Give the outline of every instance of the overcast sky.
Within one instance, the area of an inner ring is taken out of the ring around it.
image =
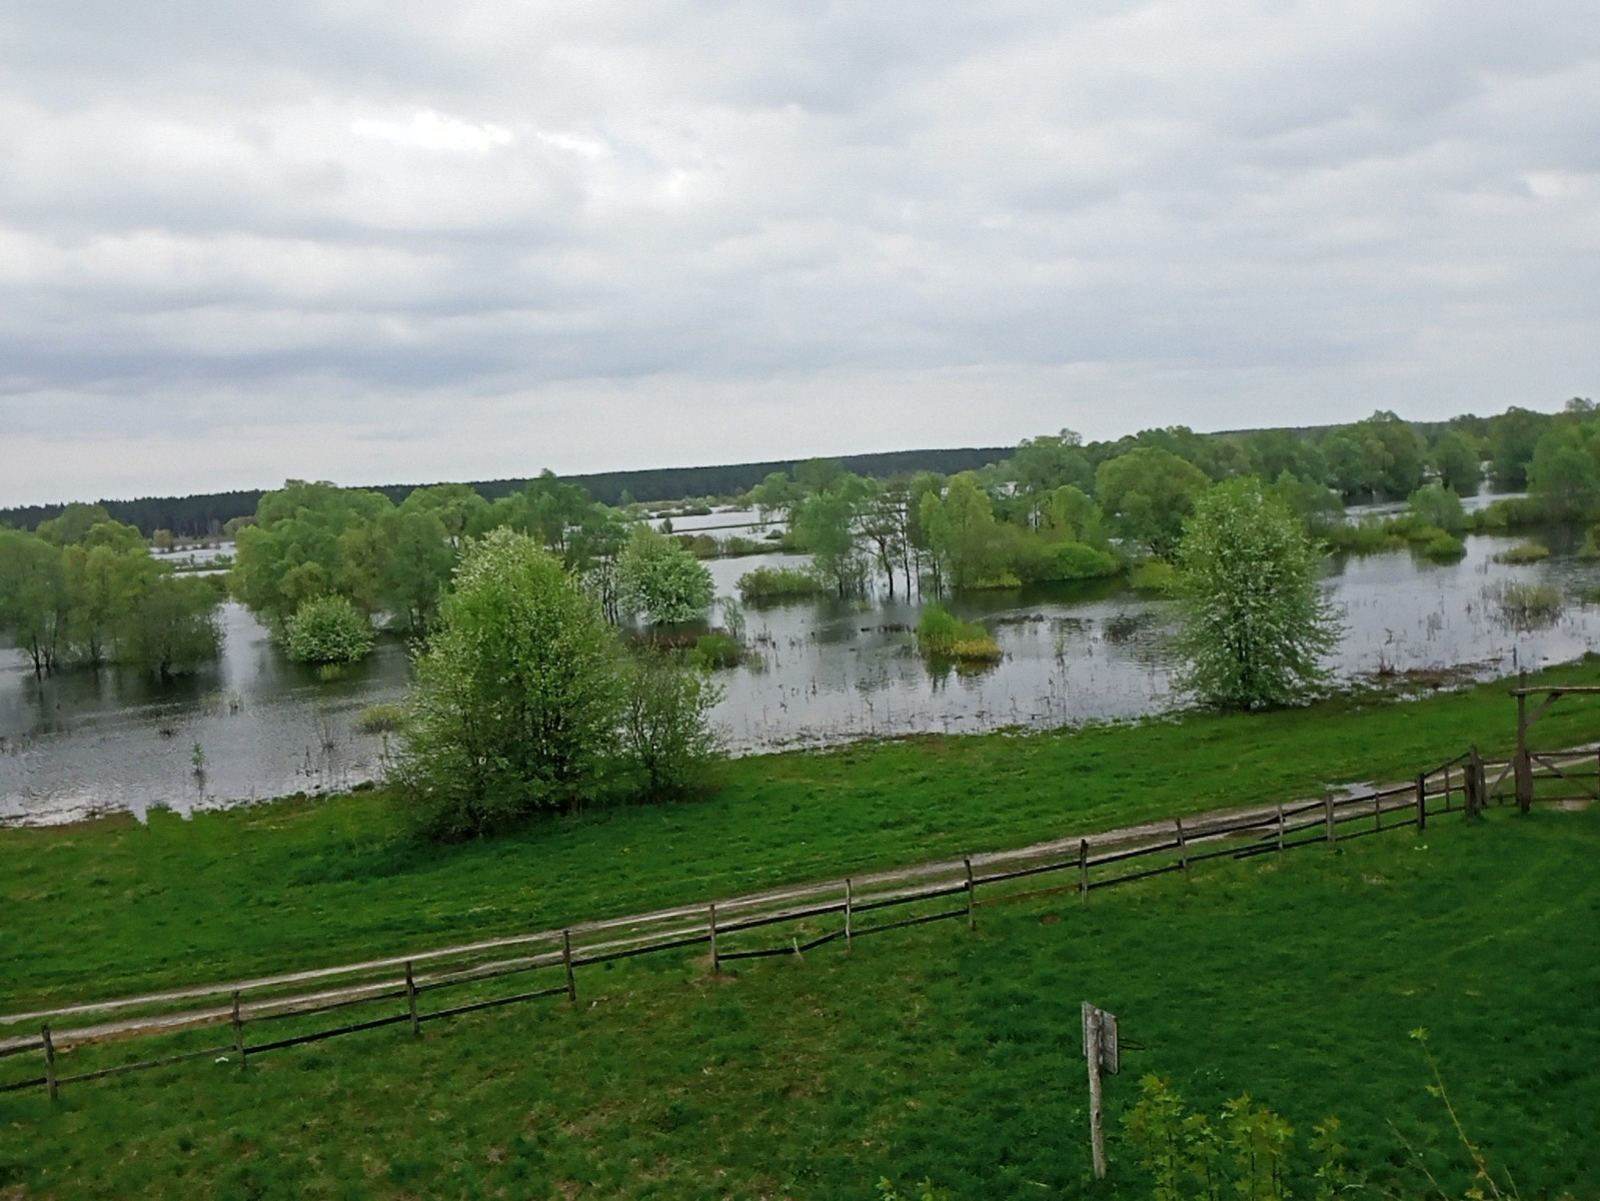
[[[1068,425],[1093,438],[1178,422],[1202,429],[1354,419],[1383,407],[1420,419],[1600,393],[1600,3],[1322,0],[1315,3],[863,0],[854,4],[597,0],[563,4],[373,0],[12,0],[0,21],[0,503],[271,485],[290,475],[367,482],[479,478],[942,445],[1003,444]]]

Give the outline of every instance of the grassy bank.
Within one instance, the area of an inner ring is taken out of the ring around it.
[[[246,1073],[210,1061],[67,1090],[55,1111],[40,1095],[0,1096],[0,1195],[12,1199],[150,1196],[235,1198],[582,1197],[693,1199],[720,1197],[869,1198],[881,1173],[906,1181],[929,1175],[959,1198],[1148,1197],[1150,1183],[1134,1171],[1118,1125],[1144,1071],[1167,1075],[1192,1104],[1209,1112],[1243,1091],[1283,1113],[1306,1143],[1312,1123],[1339,1114],[1353,1159],[1393,1196],[1433,1195],[1400,1144],[1411,1141],[1452,1197],[1464,1194],[1469,1170],[1409,1029],[1426,1026],[1461,1119],[1495,1164],[1511,1169],[1524,1199],[1600,1193],[1600,1146],[1591,1136],[1600,1094],[1600,1038],[1592,1014],[1600,988],[1600,811],[1515,816],[1498,810],[1482,828],[1442,818],[1419,841],[1411,832],[1245,863],[1222,863],[1091,897],[1085,906],[1069,895],[983,907],[976,935],[951,922],[751,966],[714,986],[687,957],[584,972],[577,1010],[552,1000],[430,1026],[420,1042],[393,1028],[255,1059]],[[1106,1087],[1113,1177],[1100,1189],[1090,1185],[1078,1002],[1089,997],[1120,1014],[1123,1037],[1140,1043]],[[1291,1181],[1296,1197],[1313,1194],[1303,1171]]]
[[[1479,741],[1486,753],[1506,750],[1513,738],[1512,707],[1503,682],[1407,703],[1344,697],[1304,710],[1249,716],[1198,715],[1055,734],[936,737],[740,760],[726,765],[716,795],[691,805],[613,810],[553,820],[495,841],[440,848],[408,842],[378,793],[205,814],[188,821],[157,814],[147,827],[119,818],[70,828],[0,831],[0,1011],[43,1000],[103,997],[170,983],[228,978],[513,932],[981,849],[997,848],[1228,805],[1316,794],[1328,783],[1409,777]],[[1542,746],[1570,745],[1593,737],[1600,715],[1592,701],[1559,705],[1537,728]],[[1600,681],[1600,662],[1592,660],[1546,673],[1544,681]]]

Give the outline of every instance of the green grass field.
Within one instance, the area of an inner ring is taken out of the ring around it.
[[[548,1000],[436,1024],[415,1042],[402,1026],[260,1057],[245,1071],[209,1061],[68,1089],[54,1110],[40,1094],[0,1096],[0,1195],[11,1201],[74,1197],[355,1198],[870,1198],[878,1176],[936,1180],[959,1198],[1147,1197],[1149,1183],[1133,1168],[1118,1125],[1144,1071],[1167,1075],[1192,1104],[1210,1111],[1242,1091],[1280,1111],[1302,1134],[1330,1112],[1343,1119],[1352,1156],[1391,1196],[1433,1195],[1401,1144],[1413,1143],[1453,1197],[1468,1186],[1466,1163],[1409,1029],[1426,1026],[1463,1124],[1529,1200],[1600,1194],[1600,1022],[1600,811],[1495,811],[1482,827],[1438,817],[1421,840],[1409,830],[1350,843],[1334,855],[1315,847],[1094,893],[1085,904],[1070,894],[982,906],[975,935],[953,921],[751,965],[714,984],[700,961],[674,955],[580,973],[580,1007]],[[1078,1003],[1089,998],[1119,1013],[1124,1037],[1142,1043],[1108,1085],[1112,1176],[1103,1188],[1090,1184]]]
[[[1318,794],[1325,784],[1406,778],[1479,742],[1485,752],[1505,753],[1513,741],[1513,710],[1504,682],[1410,702],[1342,697],[1311,708],[1260,715],[1201,715],[1048,734],[933,737],[728,762],[715,796],[680,806],[612,809],[546,821],[499,839],[443,848],[416,844],[403,835],[381,793],[269,804],[183,820],[157,814],[148,826],[115,818],[70,828],[0,830],[0,1012],[39,1002],[103,998],[167,984],[213,981],[510,933],[974,851],[994,849],[1231,805]],[[1561,703],[1537,728],[1538,745],[1559,748],[1593,738],[1600,717],[1596,700]],[[1545,681],[1600,683],[1600,661],[1593,659],[1540,676]]]

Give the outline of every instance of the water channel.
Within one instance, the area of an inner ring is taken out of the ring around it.
[[[409,673],[409,650],[398,639],[381,639],[372,657],[331,680],[284,658],[249,612],[230,602],[221,611],[225,642],[219,662],[197,677],[165,685],[113,668],[37,679],[19,653],[0,648],[0,822],[61,822],[124,809],[141,816],[155,805],[183,812],[293,793],[338,791],[378,775],[391,748],[384,737],[357,732],[357,718],[371,704],[403,700]],[[746,610],[749,662],[717,674],[725,693],[713,716],[733,752],[743,753],[910,733],[1052,727],[1159,713],[1184,702],[1173,690],[1167,604],[1118,587],[1078,586],[975,594],[949,601],[951,609],[990,628],[1004,652],[1003,662],[979,672],[932,668],[914,649],[918,600],[812,601]],[[1600,584],[1600,566],[1577,558],[1575,536],[1553,529],[1539,535],[1556,553],[1540,564],[1511,567],[1494,558],[1520,538],[1472,536],[1459,564],[1433,565],[1406,551],[1328,561],[1324,585],[1346,631],[1329,662],[1339,678],[1485,678],[1569,660],[1600,644],[1600,608],[1579,599]],[[1551,583],[1568,599],[1558,618],[1531,626],[1510,619],[1496,598],[1506,581]],[[801,564],[799,555],[765,554],[709,562],[719,595],[733,595],[738,577],[753,567]],[[717,514],[674,520],[677,531],[744,520],[750,515]]]

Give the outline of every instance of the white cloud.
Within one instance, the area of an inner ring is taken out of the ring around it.
[[[407,122],[386,121],[362,118],[351,123],[350,130],[356,137],[369,138],[424,150],[484,154],[496,148],[510,145],[514,141],[513,132],[497,124],[476,124],[440,114],[430,109],[415,112]]]

